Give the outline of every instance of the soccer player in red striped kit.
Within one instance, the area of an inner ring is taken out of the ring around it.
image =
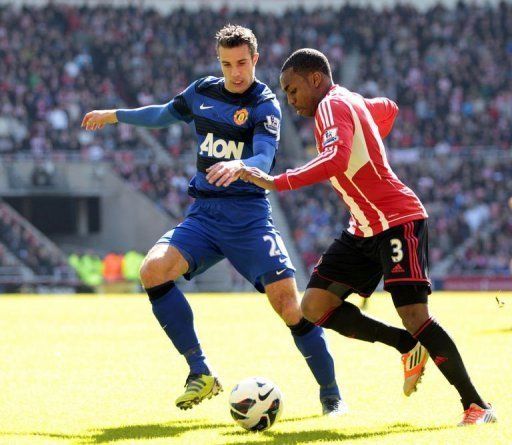
[[[429,354],[444,376],[459,392],[465,412],[460,425],[496,422],[494,409],[481,398],[471,381],[455,344],[450,336],[429,313],[428,296],[431,292],[428,269],[427,213],[414,192],[403,184],[393,172],[387,160],[383,140],[390,132],[398,112],[397,104],[386,98],[367,99],[333,83],[329,62],[320,51],[305,48],[294,52],[285,62],[281,70],[280,82],[289,102],[300,116],[315,117],[315,137],[318,156],[304,165],[277,176],[270,176],[254,168],[247,167],[241,177],[265,189],[286,191],[329,180],[337,194],[349,208],[351,215],[349,227],[328,248],[315,268],[302,301],[302,309],[305,317],[318,325],[334,330],[343,335],[371,342],[381,342],[394,347],[402,353],[405,376],[404,391],[408,396],[414,389]],[[383,276],[385,289],[389,293],[407,331],[387,325],[366,315],[344,299],[353,292],[369,297]],[[408,372],[413,384],[408,386]]]

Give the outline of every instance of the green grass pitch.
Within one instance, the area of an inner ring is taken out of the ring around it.
[[[273,312],[263,295],[202,294],[189,296],[202,345],[226,389],[221,395],[183,413],[174,407],[174,399],[182,390],[188,370],[154,319],[147,297],[141,296],[0,296],[0,444],[7,444],[230,444],[288,444],[311,443],[378,444],[512,444],[512,294],[497,294],[504,305],[498,306],[494,293],[436,293],[431,299],[431,310],[456,340],[473,380],[484,396],[496,406],[500,424],[466,428],[454,427],[460,419],[461,407],[455,389],[448,385],[431,360],[418,392],[407,398],[401,394],[402,379],[399,354],[383,345],[359,342],[328,332],[330,347],[335,359],[338,378],[350,410],[346,416],[334,419],[321,418],[317,387],[292,341],[289,331]],[[227,401],[229,391],[239,379],[259,374],[276,382],[284,396],[283,416],[269,431],[258,434],[243,432],[230,418]],[[399,326],[399,321],[388,295],[376,294],[371,299],[368,309],[371,314]]]

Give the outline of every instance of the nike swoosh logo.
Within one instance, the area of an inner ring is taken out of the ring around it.
[[[203,110],[210,109],[214,107],[215,106],[205,106],[204,103],[200,105],[200,109]]]
[[[271,388],[267,393],[263,395],[259,394],[258,395],[260,401],[263,401],[267,399],[270,394],[273,390],[275,388]]]
[[[285,259],[279,259],[279,262],[282,263],[286,263],[287,259],[288,258],[283,258]]]
[[[288,269],[281,269],[283,270],[276,271],[276,275],[280,275],[286,271]]]

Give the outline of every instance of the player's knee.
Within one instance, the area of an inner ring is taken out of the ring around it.
[[[299,304],[298,304],[296,295],[292,292],[275,292],[271,295],[268,296],[274,309],[284,322],[288,325],[293,325],[299,322],[302,317]]]
[[[141,265],[139,272],[139,276],[142,283],[145,288],[152,287],[147,284],[152,281],[154,274],[155,264],[155,260],[150,258],[146,256]]]
[[[400,317],[404,326],[409,332],[414,333],[429,319],[430,315],[429,316],[428,306],[425,304],[413,304],[404,306],[397,308]]]
[[[298,300],[298,293],[295,282],[292,278],[268,284],[265,288],[269,301],[276,312],[283,320],[288,325],[293,325],[299,322],[302,317]]]
[[[416,332],[429,317],[428,302],[428,296],[430,292],[430,288],[425,285],[416,285],[412,286],[404,285],[398,285],[390,288],[389,290],[392,296],[393,302],[405,328],[412,333]]]
[[[318,309],[314,299],[310,298],[306,294],[301,302],[301,310],[303,317],[309,321],[314,323],[320,316],[318,313]]]
[[[143,285],[146,289],[156,286],[165,282],[177,279],[179,275],[175,273],[172,264],[168,264],[164,259],[165,258],[148,255],[144,260],[141,266],[139,274],[140,274],[140,279]]]
[[[280,303],[278,307],[277,311],[280,316],[287,325],[293,325],[299,322],[302,317],[301,311],[296,299],[294,295],[283,295],[280,299]]]
[[[401,318],[402,322],[402,324],[405,328],[406,330],[412,334],[413,334],[418,330],[421,325],[421,324],[416,317],[412,316],[405,316]]]

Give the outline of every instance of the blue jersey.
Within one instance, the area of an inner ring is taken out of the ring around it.
[[[265,84],[255,80],[248,90],[242,94],[232,93],[226,90],[223,78],[209,76],[195,81],[166,105],[173,118],[189,123],[194,127],[197,137],[197,172],[190,182],[189,192],[193,197],[252,196],[259,195],[264,196],[266,192],[253,184],[237,180],[227,187],[218,187],[206,181],[206,169],[217,162],[233,160],[245,160],[255,155],[254,148],[260,143],[271,144],[273,150],[271,164],[267,174],[273,167],[280,134],[281,113],[279,103],[275,95]]]
[[[183,121],[192,125],[197,135],[197,172],[190,182],[189,192],[196,200],[189,210],[184,221],[161,238],[158,242],[172,245],[177,248],[190,266],[184,277],[188,279],[201,273],[223,258],[227,258],[241,274],[249,280],[261,292],[269,283],[294,276],[294,269],[279,233],[272,223],[270,204],[265,197],[266,191],[252,184],[238,180],[226,187],[217,187],[206,180],[206,169],[219,161],[242,160],[246,165],[257,167],[269,173],[273,167],[279,139],[281,114],[279,104],[275,96],[265,84],[255,80],[248,90],[242,94],[231,93],[224,88],[224,78],[206,77],[193,83],[168,103],[129,110],[116,110],[118,121],[153,128],[165,127],[177,121]]]

